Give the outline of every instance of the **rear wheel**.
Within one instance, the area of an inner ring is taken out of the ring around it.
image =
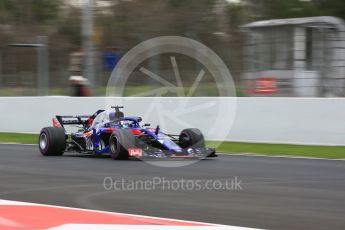
[[[62,156],[66,148],[66,137],[65,132],[63,128],[47,127],[41,130],[39,138],[39,149],[43,156]]]
[[[182,131],[181,132],[179,136],[179,144],[182,148],[197,147],[205,147],[205,143],[203,134],[202,133],[199,129],[193,128],[189,128],[191,129],[186,129]]]
[[[110,137],[109,142],[110,151],[111,155],[114,160],[124,160],[128,159],[129,155],[128,154],[128,149],[131,148],[135,148],[135,145],[136,141],[134,136],[129,130],[123,129],[119,129],[114,132]]]

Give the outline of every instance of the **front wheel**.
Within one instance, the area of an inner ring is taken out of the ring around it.
[[[128,159],[129,156],[128,151],[129,148],[135,148],[135,143],[136,141],[134,135],[128,130],[124,129],[121,129],[117,130],[110,136],[109,143],[110,150],[111,156],[114,160],[124,160]]]
[[[201,147],[205,147],[205,142],[204,137],[202,133],[199,129],[193,128],[189,128],[191,129],[186,129],[182,131],[181,132],[179,136],[179,145],[183,148],[188,148],[192,147],[196,148]]]
[[[65,132],[63,128],[47,127],[41,130],[39,138],[39,144],[38,142],[40,152],[45,156],[62,156],[66,148],[66,137]]]

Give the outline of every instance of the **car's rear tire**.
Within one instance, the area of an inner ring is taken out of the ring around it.
[[[135,145],[136,141],[134,136],[129,130],[123,129],[118,129],[120,130],[116,130],[110,137],[109,142],[109,144],[111,156],[114,160],[124,160],[128,159],[129,156],[128,151],[129,148],[135,148]]]
[[[179,136],[179,144],[182,148],[186,148],[195,147],[195,148],[200,147],[205,147],[205,142],[204,137],[202,133],[199,129],[193,128],[189,128],[191,129],[186,129],[182,131],[181,132]]]
[[[40,152],[45,156],[59,156],[63,155],[66,148],[66,136],[65,132],[63,128],[47,127],[41,130],[38,144]]]

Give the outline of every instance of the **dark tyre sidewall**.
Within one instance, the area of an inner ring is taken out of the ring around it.
[[[188,148],[192,147],[196,148],[205,147],[205,142],[204,137],[202,133],[199,129],[191,128],[192,129],[187,129],[183,130],[180,134],[180,141],[184,135],[185,136],[188,137],[189,141],[187,142],[181,142],[180,144],[182,148]]]
[[[128,130],[121,129],[116,131],[110,136],[109,142],[111,155],[113,159],[118,160],[124,160],[128,159],[129,155],[128,154],[128,149],[131,148],[135,148],[135,138],[133,134]]]
[[[116,160],[119,159],[120,152],[119,143],[118,139],[116,135],[112,134],[110,137],[109,141],[109,145],[110,149],[111,157]]]
[[[46,129],[43,129],[41,133],[40,132],[39,141],[39,147],[40,151],[43,155],[47,155],[47,151],[50,145],[51,145],[50,143],[51,137],[49,135],[49,131],[48,133]],[[41,139],[43,136],[44,135],[45,135],[46,141],[46,145],[44,149],[41,148]]]
[[[40,134],[39,139],[39,149],[43,156],[59,156],[63,155],[64,152],[66,147],[66,138],[65,133],[63,128],[45,127],[47,128],[43,128]],[[44,136],[46,139],[46,145],[43,149],[41,146],[41,141]]]

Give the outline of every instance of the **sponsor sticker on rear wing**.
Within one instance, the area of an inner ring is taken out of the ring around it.
[[[53,126],[56,127],[62,127],[62,128],[66,125],[80,125],[87,126],[89,125],[89,121],[91,116],[86,116],[82,115],[84,116],[56,116],[56,118],[53,118]]]
[[[92,115],[88,115],[72,116],[65,116],[57,115],[56,118],[53,118],[53,126],[56,127],[60,127],[64,128],[64,125],[84,125],[82,126],[86,129],[91,126],[92,123],[96,116],[105,111],[103,110],[98,110],[97,112]]]

